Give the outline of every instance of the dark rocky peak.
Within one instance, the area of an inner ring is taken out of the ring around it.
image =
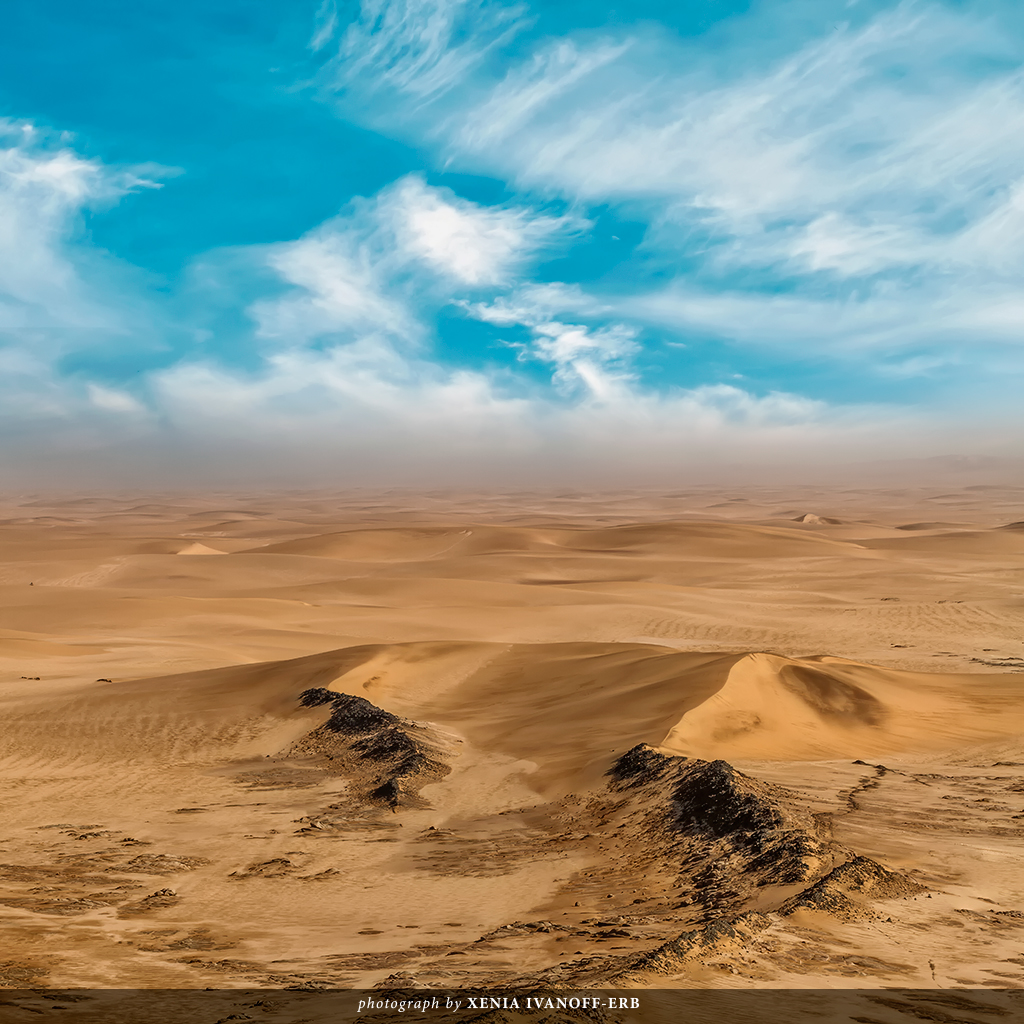
[[[644,786],[653,786],[669,799],[673,824],[682,833],[718,837],[792,827],[814,829],[812,816],[795,806],[795,795],[780,787],[751,778],[723,760],[710,761],[663,754],[646,744],[639,744],[619,757],[608,772],[611,788],[619,791]]]
[[[324,688],[313,688],[300,693],[299,702],[304,707],[331,706],[331,718],[289,748],[288,756],[316,757],[326,770],[349,779],[351,796],[358,801],[389,805],[393,810],[402,805],[424,805],[417,793],[423,786],[446,776],[450,771],[447,746],[428,726],[401,718],[376,706],[364,698],[335,692]]]
[[[692,760],[684,767],[673,793],[673,806],[676,822],[683,831],[722,836],[738,833],[747,833],[779,828],[796,817],[804,827],[812,825],[809,815],[797,813],[785,803],[792,795],[781,788],[750,778],[721,759],[712,762]]]
[[[659,779],[671,765],[677,762],[686,761],[685,757],[674,757],[663,755],[647,744],[641,743],[627,751],[617,759],[606,774],[618,785],[614,788],[626,788]]]
[[[397,725],[402,719],[376,706],[364,698],[347,694],[337,693],[324,688],[314,688],[304,691],[299,698],[300,704],[305,707],[313,707],[331,704],[331,716],[324,726],[332,731],[349,735],[357,735],[373,732],[390,725]]]

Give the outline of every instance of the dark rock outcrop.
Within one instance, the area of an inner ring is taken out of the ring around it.
[[[304,691],[299,698],[300,704],[305,707],[313,707],[331,704],[331,715],[323,728],[346,735],[358,735],[377,731],[387,726],[394,725],[401,721],[398,717],[374,705],[364,698],[347,694],[334,692],[324,688],[315,688]]]
[[[289,749],[288,756],[315,756],[333,773],[349,778],[352,793],[361,801],[392,807],[423,804],[418,792],[423,786],[446,776],[451,770],[445,761],[444,745],[428,727],[385,711],[364,698],[315,687],[300,694],[299,703],[304,707],[330,706],[330,718]]]
[[[738,893],[748,885],[788,884],[814,878],[832,865],[830,822],[799,807],[796,796],[785,789],[749,777],[727,763],[664,755],[643,743],[621,756],[609,772],[612,790],[642,790],[665,805],[669,829],[694,841],[691,855],[708,859],[702,875],[694,880],[711,890],[725,886],[727,874],[740,884],[727,883],[731,892]]]
[[[779,910],[780,914],[788,916],[801,909],[817,910],[842,920],[874,919],[880,916],[868,905],[871,900],[891,900],[919,894],[928,890],[907,876],[889,870],[869,858],[859,856],[834,869],[812,886],[783,903]]]
[[[617,759],[606,774],[613,780],[613,787],[621,789],[634,787],[661,778],[673,763],[687,761],[686,757],[670,758],[660,753],[649,745],[641,743],[631,748]]]
[[[700,928],[684,932],[675,939],[638,958],[629,965],[632,970],[663,974],[675,974],[681,972],[690,961],[702,961],[736,953],[748,946],[754,937],[768,928],[772,919],[763,913],[748,913],[732,918],[719,918]]]

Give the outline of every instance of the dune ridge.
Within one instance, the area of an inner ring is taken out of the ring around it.
[[[1016,674],[975,676],[899,671],[826,656],[791,658],[769,653],[682,652],[666,646],[617,643],[501,644],[451,641],[361,645],[290,659],[88,686],[55,708],[49,700],[24,706],[6,743],[61,748],[74,739],[80,752],[94,751],[97,757],[148,756],[209,756],[273,754],[292,717],[312,715],[315,705],[293,708],[297,693],[319,691],[367,697],[409,716],[443,723],[483,749],[534,762],[571,786],[577,774],[604,770],[609,753],[643,742],[685,756],[794,761],[944,750],[1018,734],[1021,684]]]

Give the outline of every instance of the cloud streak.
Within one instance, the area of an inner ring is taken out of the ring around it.
[[[323,69],[322,80],[332,88],[350,88],[365,96],[375,94],[403,96],[417,105],[437,98],[465,82],[466,76],[481,65],[491,51],[511,39],[522,26],[526,6],[481,0],[363,0],[358,17],[342,33],[335,53]],[[323,6],[311,45],[316,51],[326,48],[338,25],[331,17],[334,7]]]
[[[1024,43],[987,19],[937,3],[900,3],[857,25],[840,24],[753,69],[725,77],[713,58],[667,35],[641,31],[600,39],[587,36],[542,39],[498,76],[474,64],[446,77],[445,95],[435,101],[434,117],[403,121],[403,113],[370,107],[369,118],[391,130],[430,143],[451,166],[502,176],[520,187],[586,204],[623,203],[647,219],[646,254],[666,266],[679,259],[698,260],[700,270],[624,305],[699,309],[701,328],[738,343],[787,344],[795,315],[806,324],[794,337],[799,345],[811,334],[823,345],[875,347],[1020,342],[1024,325],[1016,309],[1024,236],[1024,73],[1020,69]],[[406,8],[403,31],[419,16],[430,20],[423,8]],[[379,22],[371,31],[381,47],[389,27]],[[659,321],[685,329],[687,317]],[[440,6],[467,16],[467,4]]]

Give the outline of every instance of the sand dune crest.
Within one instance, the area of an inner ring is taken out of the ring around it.
[[[1012,676],[963,677],[951,675],[901,672],[834,658],[795,659],[757,652],[738,660],[719,691],[681,717],[660,745],[667,751],[701,757],[816,760],[943,749],[1021,732],[1020,716],[1006,714],[1015,707],[1020,681]]]
[[[189,556],[200,555],[204,556],[213,555],[221,555],[226,554],[226,552],[207,545],[200,542],[195,542],[176,552],[180,555],[191,555]]]
[[[20,728],[6,743],[77,750],[81,756],[226,758],[274,754],[310,727],[315,712],[297,705],[300,693],[318,687],[367,698],[389,711],[440,724],[464,736],[474,747],[537,764],[537,785],[575,785],[580,777],[597,778],[613,757],[638,743],[651,743],[668,752],[711,759],[821,760],[951,748],[1020,732],[1020,718],[1010,714],[1019,689],[1018,676],[963,676],[904,672],[828,657],[796,659],[768,653],[683,652],[652,644],[598,643],[508,644],[433,641],[356,646],[293,659],[87,687],[57,709],[50,703],[22,711]],[[116,735],[105,731],[117,720]]]

